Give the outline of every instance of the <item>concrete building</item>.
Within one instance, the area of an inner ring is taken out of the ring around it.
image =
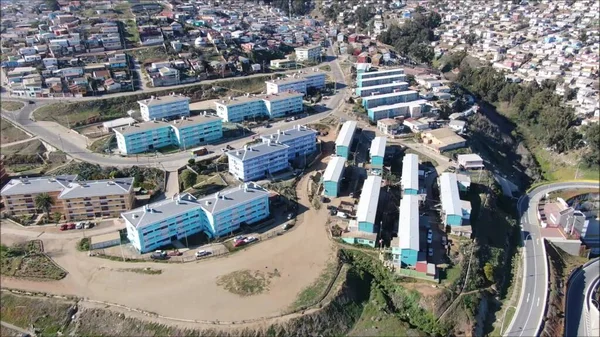
[[[433,130],[427,131],[422,133],[423,144],[428,147],[435,151],[440,152],[448,151],[454,149],[460,148],[466,146],[466,140],[455,133],[451,129],[447,128],[440,128]]]
[[[321,55],[321,46],[317,45],[313,46],[309,46],[299,47],[295,48],[295,50],[296,60],[301,62],[303,61],[307,61],[316,62],[320,61]]]
[[[38,213],[35,204],[35,200],[37,196],[43,193],[47,193],[52,198],[53,204],[49,213],[59,212],[64,214],[64,209],[63,200],[58,197],[65,188],[76,179],[77,175],[63,175],[54,177],[47,176],[32,178],[22,178],[12,179],[1,189],[0,194],[4,201],[6,210],[8,214],[16,216],[32,215]]]
[[[325,87],[326,73],[314,70],[304,73],[295,73],[290,77],[267,81],[265,82],[267,94],[275,94],[290,91],[300,92],[301,93],[306,94],[308,88],[321,89]]]
[[[370,154],[371,165],[372,169],[381,170],[383,169],[383,165],[385,154],[385,150],[387,139],[386,137],[376,137],[371,141]]]
[[[465,169],[481,169],[485,168],[483,159],[478,155],[476,154],[463,154],[457,156],[457,163]]]
[[[394,75],[389,75],[377,77],[367,78],[363,79],[357,78],[357,87],[369,87],[379,85],[392,83],[397,82],[406,82],[406,75],[402,74],[398,74]]]
[[[113,246],[120,245],[121,243],[121,236],[118,230],[113,232],[94,236],[90,237],[90,250],[94,250],[106,248]]]
[[[250,120],[261,117],[278,118],[304,111],[303,100],[303,94],[296,92],[281,92],[277,94],[271,94],[263,96],[250,96],[230,97],[226,100],[222,100],[215,102],[217,114],[224,122],[241,122],[245,120]]]
[[[356,215],[356,219],[358,223],[358,230],[363,232],[372,233],[376,233],[375,228],[375,224],[382,180],[381,176],[368,176],[364,183],[359,201]]]
[[[174,120],[169,126],[173,129],[173,144],[185,150],[186,150],[192,147],[209,143],[219,140],[223,137],[222,126],[222,120],[216,116],[204,114],[199,116],[189,117],[184,117],[179,120]]]
[[[336,156],[329,161],[327,166],[324,172],[323,177],[324,195],[331,197],[339,197],[340,189],[346,162],[345,158]]]
[[[281,131],[279,130],[274,134],[260,136],[264,144],[270,141],[289,146],[288,153],[288,160],[293,160],[300,157],[309,155],[316,151],[316,138],[317,132],[305,126],[297,125],[292,129]]]
[[[381,70],[368,72],[362,72],[357,74],[357,80],[362,80],[372,78],[387,76],[394,75],[401,75],[405,74],[404,69],[398,68],[394,69]]]
[[[306,85],[307,89],[310,88],[321,89],[325,88],[327,74],[315,68],[312,69],[314,70],[303,73],[300,76],[306,80]]]
[[[377,127],[378,131],[388,136],[393,136],[401,132],[401,131],[403,127],[401,123],[395,119],[389,118],[385,118],[377,121]]]
[[[361,97],[367,97],[367,96],[383,94],[390,93],[397,91],[407,91],[409,83],[401,81],[397,81],[399,82],[395,82],[373,86],[367,87],[356,87],[355,92],[356,96]]]
[[[390,105],[414,101],[419,98],[418,92],[413,90],[408,91],[396,92],[385,94],[369,96],[362,98],[362,106],[366,109],[370,109],[384,105]],[[392,117],[390,116],[386,116],[381,118]]]
[[[288,158],[288,152],[289,146],[268,140],[267,142],[254,146],[246,146],[242,149],[232,150],[227,153],[229,161],[229,172],[237,179],[244,181],[256,180],[270,175],[285,169],[289,167]]]
[[[64,208],[63,212],[67,221],[86,220],[97,218],[114,218],[119,217],[122,212],[130,210],[134,203],[134,193],[133,189],[134,177],[128,178],[118,178],[107,180],[83,181],[74,181],[69,183],[62,191],[57,198],[62,201]]]
[[[153,96],[149,99],[138,101],[142,118],[146,121],[169,119],[182,116],[190,116],[190,111],[189,106],[190,98],[182,95],[166,95],[168,96],[157,97]]]
[[[399,219],[398,236],[397,240],[393,240],[392,251],[394,264],[398,265],[403,268],[416,265],[419,258],[420,245],[419,230],[419,201],[417,195],[413,195],[405,194],[400,201],[399,214]]]
[[[283,59],[276,59],[270,61],[270,66],[271,68],[280,69],[288,69],[295,68],[296,66],[296,62],[295,60]]]
[[[456,174],[445,172],[439,177],[440,191],[440,195],[442,206],[442,217],[444,225],[451,226],[461,226],[463,216]]]
[[[427,100],[413,100],[415,101],[403,102],[389,105],[385,105],[379,106],[373,108],[367,109],[367,113],[370,120],[374,122],[382,119],[400,117],[398,116],[413,118],[417,118],[421,116],[424,111],[425,113],[428,109]]]
[[[263,99],[266,109],[269,118],[279,118],[299,113],[304,111],[303,100],[303,94],[296,92],[279,92],[281,93],[267,95]]]
[[[172,198],[154,203],[123,214],[122,217],[125,221],[128,238],[136,249],[142,253],[151,251],[177,240],[184,240],[186,236],[202,232],[206,233],[210,237],[217,237],[228,234],[238,229],[241,223],[253,224],[269,216],[269,192],[254,183],[248,183],[215,194],[198,200],[189,194],[179,195]]]
[[[404,195],[417,195],[419,192],[418,167],[418,162],[419,160],[418,155],[408,153],[404,155],[402,168],[401,185],[402,190]]]
[[[340,156],[346,159],[348,159],[352,142],[357,125],[357,121],[346,121],[342,126],[338,135],[335,142],[336,148],[336,155]]]

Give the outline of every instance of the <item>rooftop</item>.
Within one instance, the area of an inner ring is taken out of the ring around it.
[[[292,129],[282,131],[278,130],[273,134],[260,136],[264,141],[269,139],[278,143],[283,143],[312,134],[316,135],[317,132],[305,126],[298,125]]]
[[[458,162],[477,162],[481,161],[482,163],[483,159],[477,154],[459,154],[457,157]]]
[[[445,214],[459,215],[462,216],[462,212],[459,194],[458,186],[457,177],[455,173],[450,173],[446,172],[441,174],[440,181],[440,196],[442,203],[442,208]]]
[[[404,86],[408,87],[409,83],[408,82],[400,81],[395,81],[395,82],[384,84],[377,85],[371,86],[364,86],[360,88],[358,88],[362,91],[379,89],[383,88],[394,87],[399,87]]]
[[[384,157],[385,155],[385,150],[387,139],[386,137],[375,137],[371,143],[370,152],[370,154],[371,158],[375,156]]]
[[[267,84],[271,83],[279,85],[286,84],[295,83],[299,83],[307,81],[304,78],[292,76],[293,77],[288,77],[279,79],[266,81]]]
[[[357,121],[346,121],[342,126],[342,127],[337,137],[335,142],[336,146],[343,146],[350,147],[357,125]]]
[[[219,192],[211,196],[208,196],[198,200],[198,202],[202,208],[213,215],[229,208],[257,199],[265,197],[269,198],[269,192],[254,182],[249,182],[236,187]]]
[[[396,119],[390,118],[384,118],[386,119],[382,119],[378,120],[378,124],[386,125],[388,126],[399,125],[400,123]]]
[[[440,129],[430,130],[432,131],[427,131],[427,135],[432,137],[435,138],[442,143],[447,144],[451,144],[463,142],[465,141],[465,139],[457,135],[455,132],[448,128],[438,128]]]
[[[232,150],[227,152],[228,156],[237,158],[243,161],[252,159],[266,155],[272,153],[280,151],[286,151],[284,150],[290,147],[287,145],[286,145],[273,142],[269,143],[264,143],[254,146],[246,146],[241,149]]]
[[[135,228],[139,229],[157,222],[182,214],[184,214],[192,210],[199,210],[200,206],[195,197],[187,193],[174,198],[172,198],[156,202],[121,214],[122,217],[132,224]]]
[[[118,178],[110,180],[102,180],[75,182],[69,183],[59,196],[58,199],[67,199],[87,197],[118,195],[127,194],[131,192],[133,187],[134,180],[133,176],[128,178]]]
[[[284,91],[286,92],[282,92],[275,94],[271,94],[261,97],[263,100],[271,102],[286,99],[292,97],[301,97],[305,96],[301,93],[293,91]]]
[[[418,94],[418,92],[413,90],[408,90],[406,91],[395,92],[384,94],[367,96],[363,97],[362,98],[363,101],[367,101],[372,100],[384,98],[402,96],[413,95]],[[408,103],[413,103],[414,101],[412,102],[405,102]],[[385,106],[388,107],[389,109],[389,106]]]
[[[149,122],[144,122],[131,125],[114,128],[113,131],[121,134],[126,135],[138,133],[156,129],[167,127],[169,126],[169,123],[161,121],[147,121]]]
[[[380,70],[372,72],[366,72],[358,73],[357,75],[357,79],[361,79],[366,76],[369,76],[366,78],[370,78],[379,77],[385,76],[391,73],[396,73],[400,72],[404,75],[404,69],[400,68],[395,68],[397,69],[388,69]]]
[[[243,95],[245,96],[229,97],[227,99],[223,99],[215,101],[215,104],[221,104],[227,106],[231,106],[243,104],[249,102],[254,102],[252,101],[260,102],[262,101],[262,97],[254,95]]]
[[[346,160],[345,158],[336,156],[331,159],[328,163],[323,175],[323,181],[330,181],[339,182],[341,179],[343,170],[345,166]]]
[[[212,122],[219,121],[223,121],[218,117],[214,115],[205,114],[207,115],[202,115],[190,117],[183,117],[180,119],[174,120],[172,125],[179,129]]]
[[[399,213],[399,227],[398,231],[399,241],[399,248],[406,249],[419,250],[419,208],[418,203],[419,197],[416,195],[409,195],[405,194],[400,202]]]
[[[418,181],[418,164],[419,160],[418,155],[409,153],[404,156],[403,160],[402,169],[401,184],[403,189],[413,189],[418,190],[419,186]]]
[[[398,109],[406,107],[410,107],[425,104],[428,102],[425,100],[415,100],[413,101],[398,103],[390,105],[385,105],[372,108],[368,109],[368,111],[373,112],[384,111],[392,109]]]
[[[141,100],[137,102],[141,105],[143,105],[141,104],[148,106],[148,107],[171,103],[181,101],[185,101],[189,102],[190,98],[186,96],[181,95],[177,95],[171,94],[172,95],[168,95],[159,97],[153,96],[149,99]]]
[[[390,75],[375,77],[366,78],[362,79],[357,79],[357,82],[360,82],[361,84],[366,82],[379,80],[383,79],[387,79],[391,78],[392,79],[396,79],[400,81],[405,81],[406,79],[406,75],[402,74],[396,74],[394,75]]]
[[[76,179],[77,175],[63,175],[54,177],[48,176],[32,178],[20,178],[12,179],[1,189],[0,194],[4,196],[26,194],[35,194],[53,192],[60,192]]]
[[[374,224],[376,217],[380,191],[382,180],[381,176],[368,176],[364,183],[361,195],[359,200],[357,212],[357,222],[368,222]]]

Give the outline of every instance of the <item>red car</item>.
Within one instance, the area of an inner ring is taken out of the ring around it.
[[[234,242],[234,247],[239,247],[245,245],[247,242],[244,240],[237,240],[235,241]]]
[[[63,231],[68,230],[68,225],[66,224],[64,224],[60,226],[60,230]]]
[[[71,230],[76,228],[76,225],[74,223],[70,223],[69,225],[68,223],[68,229]]]
[[[177,250],[172,250],[174,251],[169,251],[167,255],[170,256],[181,256],[183,253]]]

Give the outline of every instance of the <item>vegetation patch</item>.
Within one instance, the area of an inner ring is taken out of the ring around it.
[[[268,290],[272,277],[279,277],[280,275],[277,269],[270,273],[266,273],[256,270],[252,271],[247,269],[233,272],[222,276],[217,280],[217,284],[232,293],[241,296],[249,296],[261,294]]]
[[[162,270],[160,269],[156,269],[149,267],[145,267],[147,268],[127,268],[117,269],[117,271],[122,272],[128,272],[141,274],[154,275],[158,275],[162,274]]]
[[[315,305],[319,302],[329,289],[329,286],[338,273],[338,264],[333,262],[328,263],[319,276],[314,282],[299,293],[294,303],[289,307],[288,311],[293,312],[299,309],[308,308]]]
[[[24,103],[17,101],[6,101],[6,100],[2,102],[1,107],[4,110],[11,111],[15,111],[19,110],[24,107]]]
[[[66,277],[66,272],[57,266],[47,256],[42,253],[41,241],[36,240],[21,244],[16,244],[10,247],[0,244],[0,273],[6,276],[53,280],[58,280]]]
[[[6,144],[27,139],[30,138],[26,133],[16,127],[9,121],[1,117],[0,122],[0,144]]]
[[[57,336],[60,331],[63,335],[68,335],[69,330],[68,326],[71,315],[74,311],[73,307],[75,303],[54,299],[50,299],[22,296],[16,295],[6,291],[2,291],[0,298],[0,315],[3,321],[25,329],[34,328],[38,336]]]
[[[90,249],[90,243],[91,239],[87,237],[86,238],[82,238],[78,243],[77,245],[77,249],[80,251],[89,251]]]

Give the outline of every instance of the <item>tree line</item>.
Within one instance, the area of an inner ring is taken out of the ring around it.
[[[503,73],[497,71],[489,66],[476,69],[471,68],[467,65],[461,69],[456,82],[483,100],[493,104],[502,103],[508,107],[508,115],[518,126],[520,131],[524,132],[539,144],[549,148],[558,153],[568,152],[577,148],[584,144],[588,144],[586,153],[581,162],[590,167],[600,166],[600,152],[598,148],[600,137],[600,130],[598,124],[581,128],[581,134],[576,128],[579,122],[572,108],[565,105],[565,101],[573,97],[576,92],[568,91],[563,97],[555,93],[557,82],[547,80],[539,84],[535,81],[524,85],[506,81]]]

